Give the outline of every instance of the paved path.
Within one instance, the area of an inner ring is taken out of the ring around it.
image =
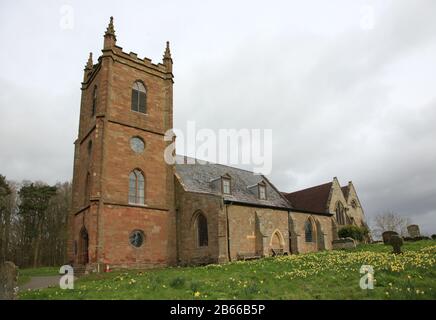
[[[61,275],[57,275],[55,276],[42,276],[32,277],[30,281],[20,286],[19,289],[20,291],[25,290],[32,289],[30,290],[45,288],[52,286],[59,286],[59,282]]]

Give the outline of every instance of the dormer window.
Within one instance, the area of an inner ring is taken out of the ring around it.
[[[259,191],[259,199],[262,200],[266,200],[266,185],[261,183],[258,185]]]
[[[222,193],[225,194],[231,194],[231,189],[230,178],[228,177],[222,177]]]

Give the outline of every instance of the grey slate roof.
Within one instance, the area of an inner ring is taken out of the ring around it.
[[[175,166],[177,176],[185,191],[218,195],[223,197],[225,201],[231,201],[249,205],[272,207],[283,209],[289,209],[290,205],[277,189],[271,184],[267,178],[262,175],[257,175],[252,172],[241,169],[219,164],[212,163],[181,156],[177,156],[178,162]],[[229,175],[231,178],[231,195],[222,194],[220,183],[216,183],[216,179],[220,179],[223,175]],[[257,184],[263,181],[266,185],[266,191],[267,195],[266,200],[259,200],[258,193]],[[185,161],[181,165],[180,160],[181,159],[189,159],[196,163],[190,164]]]

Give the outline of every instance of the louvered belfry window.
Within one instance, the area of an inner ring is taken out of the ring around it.
[[[131,106],[131,110],[134,111],[142,113],[146,113],[146,91],[145,87],[142,82],[138,81],[136,81],[133,85],[132,89]]]

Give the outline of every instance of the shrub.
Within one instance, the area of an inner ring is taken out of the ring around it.
[[[431,238],[434,240],[436,240],[436,234],[432,234],[434,235],[431,235]]]
[[[369,231],[368,229],[364,227],[360,227],[352,225],[348,225],[343,227],[339,230],[338,234],[340,238],[344,238],[349,237],[355,240],[360,241],[361,241],[368,235]]]
[[[200,287],[202,286],[202,282],[200,281],[195,280],[191,281],[190,287],[191,291],[195,292],[200,291]]]
[[[161,286],[162,282],[162,281],[161,277],[157,276],[151,276],[149,279],[149,285],[151,288],[151,289],[155,290]]]
[[[413,241],[427,240],[431,240],[430,237],[426,236],[418,236],[420,237],[416,237],[412,238],[415,240]]]
[[[179,289],[183,287],[184,287],[185,283],[185,279],[183,277],[179,277],[179,276],[172,279],[169,284],[170,286],[171,287],[175,289]]]

